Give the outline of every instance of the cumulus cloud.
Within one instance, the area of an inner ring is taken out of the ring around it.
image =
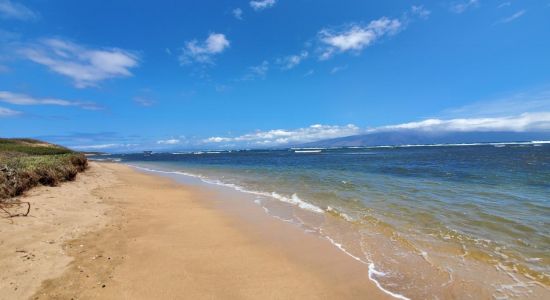
[[[0,17],[7,19],[14,19],[26,21],[30,20],[34,20],[38,19],[38,14],[22,4],[8,0],[0,0]]]
[[[218,33],[211,33],[204,42],[199,42],[196,40],[188,41],[185,45],[179,58],[181,64],[189,64],[194,62],[201,63],[213,63],[213,56],[221,53],[225,50],[230,47],[230,42],[224,34]]]
[[[518,11],[512,15],[508,17],[502,19],[495,23],[497,24],[504,23],[508,23],[513,21],[523,16],[526,12],[526,10],[522,10]]]
[[[159,140],[158,139],[157,144],[168,145],[173,145],[181,143],[181,140],[179,139],[171,138],[173,139]]]
[[[92,102],[73,101],[54,98],[36,98],[28,95],[9,92],[7,91],[0,91],[0,102],[3,102],[16,105],[45,105],[68,106],[72,106],[79,107],[84,109],[93,110],[97,110],[101,108],[100,106]]]
[[[95,86],[101,81],[112,78],[133,76],[129,69],[137,67],[139,62],[137,56],[127,51],[115,48],[95,49],[85,47],[72,42],[56,38],[42,40],[38,43],[29,46],[20,50],[21,55],[34,62],[45,66],[54,72],[70,78],[74,81],[76,87],[81,88]]]
[[[479,4],[479,0],[466,0],[464,1],[456,2],[451,5],[450,7],[450,11],[454,13],[460,14],[465,12],[466,11],[471,8],[477,7]]]
[[[280,129],[265,131],[259,131],[235,137],[211,137],[202,141],[205,143],[241,143],[253,146],[272,146],[285,145],[293,143],[300,143],[339,137],[354,135],[359,133],[360,129],[356,126],[352,124],[344,126],[336,126],[316,124],[308,127],[290,130]]]
[[[273,7],[276,3],[276,0],[256,0],[254,1],[250,1],[249,3],[252,8],[257,11],[258,11]]]
[[[324,60],[328,59],[337,54],[347,52],[359,53],[365,48],[371,45],[378,40],[386,36],[396,35],[404,26],[400,20],[396,19],[391,19],[383,17],[372,21],[368,25],[353,24],[346,26],[342,29],[323,29],[318,34],[318,39],[322,45],[320,50],[321,52],[319,59]]]
[[[116,149],[125,149],[132,148],[136,146],[138,146],[138,144],[128,144],[113,143],[109,144],[101,144],[83,145],[69,146],[69,148],[83,150],[97,150]]]
[[[276,60],[276,63],[280,65],[283,70],[289,70],[297,66],[298,65],[310,55],[307,51],[302,51],[301,53],[294,55],[287,56]]]
[[[243,20],[243,10],[240,8],[236,8],[232,10],[232,13],[235,18],[239,20]]]
[[[409,130],[416,130],[438,132],[473,132],[502,131],[523,132],[550,131],[550,112],[540,112],[538,113],[523,113],[518,115],[498,117],[476,118],[438,119],[429,119],[417,122],[412,122],[395,125],[385,126],[370,130],[374,131]]]
[[[0,107],[0,117],[11,117],[16,116],[21,114],[21,112],[6,108]]]

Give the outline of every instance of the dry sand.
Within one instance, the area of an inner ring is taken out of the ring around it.
[[[367,266],[358,263],[323,239],[306,233],[293,226],[261,214],[243,204],[238,213],[226,211],[216,204],[222,201],[218,192],[176,183],[172,180],[141,173],[123,165],[107,163],[91,163],[90,170],[78,176],[76,181],[53,188],[40,187],[30,191],[24,200],[32,203],[31,216],[0,221],[0,299],[280,299],[388,299],[368,278]],[[249,218],[236,217],[245,213]]]

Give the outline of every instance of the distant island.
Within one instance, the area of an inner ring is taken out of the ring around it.
[[[396,130],[394,131],[383,131],[345,137],[316,141],[297,145],[297,147],[346,147],[369,146],[385,146],[408,145],[453,144],[478,143],[526,142],[550,140],[550,132],[436,132],[413,130]]]

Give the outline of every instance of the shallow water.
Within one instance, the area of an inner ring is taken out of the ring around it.
[[[371,266],[371,276],[382,288],[398,297],[421,298],[451,297],[466,298],[487,294],[496,298],[548,296],[550,284],[550,144],[511,144],[503,146],[489,145],[318,149],[322,151],[273,150],[253,151],[138,154],[114,155],[105,158],[119,159],[125,163],[150,169],[198,177],[207,182],[221,185],[254,195],[257,203],[271,215],[319,234],[360,262]]]

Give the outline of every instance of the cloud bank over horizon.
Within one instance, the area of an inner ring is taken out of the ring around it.
[[[527,132],[550,131],[550,112],[541,112],[537,113],[523,113],[518,115],[499,117],[475,118],[439,119],[433,118],[415,122],[410,122],[401,124],[384,126],[368,130],[368,132],[376,132],[398,130],[412,130],[436,132]]]
[[[550,112],[524,113],[517,115],[498,117],[442,119],[432,118],[419,121],[362,129],[355,125],[351,124],[344,126],[318,125],[312,125],[308,127],[295,129],[280,129],[264,131],[258,131],[234,137],[214,136],[201,141],[205,144],[216,144],[230,146],[242,145],[259,147],[264,146],[283,146],[363,134],[406,131],[414,131],[428,133],[486,132],[550,132]]]
[[[293,143],[299,143],[324,139],[334,138],[343,136],[347,136],[359,133],[361,131],[357,126],[350,124],[344,126],[315,124],[308,127],[288,130],[286,129],[277,129],[265,131],[258,131],[234,137],[211,137],[203,140],[202,142],[206,144],[213,143],[238,144],[242,143],[246,145],[269,146],[275,146]]]
[[[547,132],[550,137],[550,111],[535,113],[523,113],[518,115],[498,117],[442,119],[432,118],[419,121],[369,128],[361,128],[353,124],[343,125],[328,125],[316,124],[301,128],[287,129],[258,130],[253,132],[235,136],[216,136],[200,139],[192,139],[172,138],[140,143],[114,143],[79,145],[71,147],[80,150],[99,150],[135,151],[152,149],[160,151],[164,149],[178,149],[184,146],[190,149],[235,149],[281,147],[298,145],[313,142],[357,135],[366,135],[376,133],[393,132],[413,132],[429,134],[445,134],[475,132],[488,132],[543,133]]]

